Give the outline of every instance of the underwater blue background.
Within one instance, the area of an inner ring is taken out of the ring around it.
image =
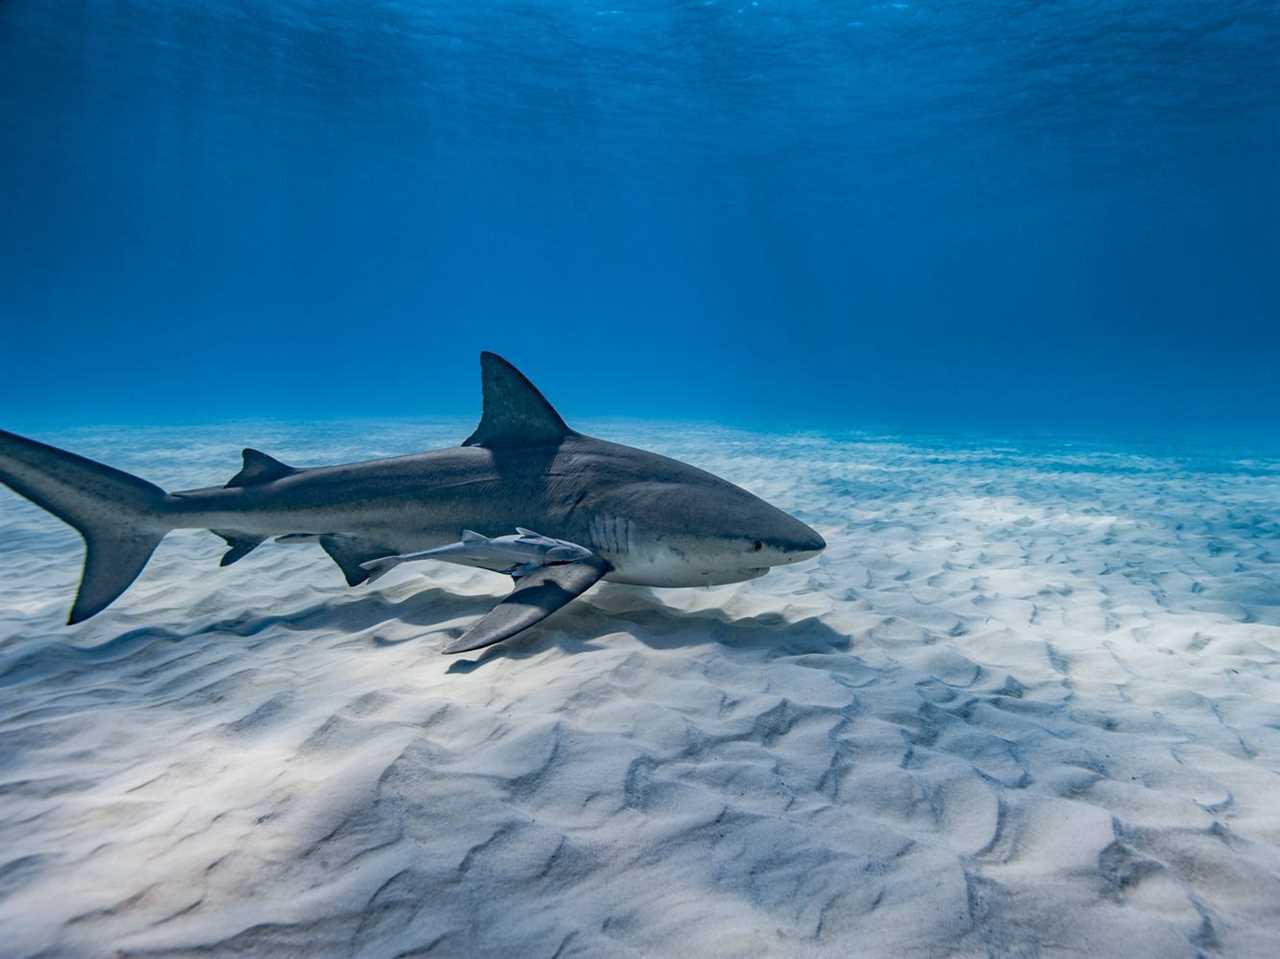
[[[996,431],[1271,442],[1280,408],[1280,17],[1273,2],[703,2],[492,3],[7,0],[0,4],[0,324],[3,329],[0,411],[4,427],[457,414],[478,410],[476,350],[496,349],[525,369],[569,418],[592,415],[697,419],[762,428]]]

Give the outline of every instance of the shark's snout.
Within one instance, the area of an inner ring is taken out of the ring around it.
[[[806,534],[798,540],[794,548],[796,552],[804,553],[806,559],[816,555],[825,550],[827,544],[824,538],[812,528],[806,527]]]
[[[785,565],[800,562],[814,557],[826,548],[826,541],[819,533],[800,521],[784,513],[780,513],[780,522],[766,539],[757,542],[762,559],[770,565]]]
[[[786,562],[790,563],[799,562],[816,556],[826,548],[826,541],[819,533],[799,521],[795,521],[798,530],[781,544],[781,551],[786,558]]]

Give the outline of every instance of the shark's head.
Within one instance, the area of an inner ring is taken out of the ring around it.
[[[774,567],[796,563],[815,557],[827,546],[823,537],[809,526],[760,498],[723,480],[684,485],[679,494],[681,501],[679,525],[668,531],[669,541],[684,557],[688,572],[695,581],[715,583],[736,582],[761,576]]]
[[[591,438],[571,430],[542,394],[517,370],[495,354],[482,354],[484,410],[479,426],[463,445],[484,447],[500,455],[505,464],[529,463],[555,475],[552,499],[563,498],[563,531],[555,533],[601,557],[609,566],[608,580],[652,586],[718,585],[757,578],[773,567],[814,558],[827,544],[812,528],[736,485],[690,465],[657,454]]]
[[[644,478],[623,484],[601,497],[592,535],[594,546],[615,568],[611,580],[661,586],[721,585],[761,577],[773,567],[796,563],[817,556],[827,545],[822,536],[806,524],[734,484],[687,465],[652,454],[606,444],[614,450],[623,450]]]

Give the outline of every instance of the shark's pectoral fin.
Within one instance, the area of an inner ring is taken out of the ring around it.
[[[319,537],[320,545],[339,567],[349,586],[356,586],[370,578],[370,572],[360,565],[390,555],[395,551],[379,547],[375,544],[351,536],[340,534],[324,534]]]
[[[223,567],[229,566],[245,556],[263,542],[265,538],[226,530],[210,530],[227,542],[229,549],[222,556],[219,565]]]
[[[574,563],[541,567],[519,579],[515,589],[508,597],[442,651],[447,654],[459,653],[482,648],[509,638],[544,619],[590,588],[610,570],[609,564],[597,556]]]

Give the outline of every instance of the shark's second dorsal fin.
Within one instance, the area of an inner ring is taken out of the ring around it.
[[[532,383],[511,364],[492,352],[481,352],[483,411],[481,422],[473,433],[462,445],[469,446],[500,447],[554,445],[572,433],[555,410]]]
[[[300,472],[295,468],[291,467],[262,452],[247,447],[243,452],[243,468],[225,484],[226,488],[251,486],[267,483]]]
[[[461,536],[461,542],[465,543],[488,542],[487,537],[472,530],[468,529],[463,529]]]

